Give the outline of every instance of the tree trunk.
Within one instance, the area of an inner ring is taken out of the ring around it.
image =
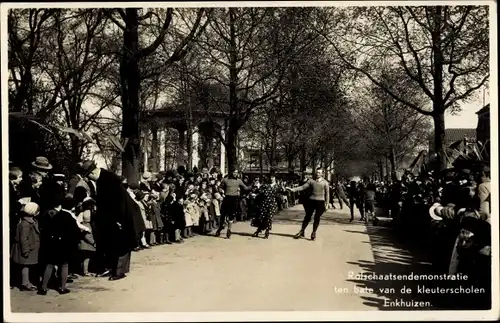
[[[138,34],[138,14],[137,9],[127,7],[125,20],[126,26],[124,34],[123,50],[121,54],[120,69],[122,108],[122,138],[129,139],[122,157],[122,164],[123,174],[127,179],[130,184],[138,184],[139,180],[140,154],[139,119],[139,98],[140,82],[138,61],[136,55],[139,49]]]
[[[228,169],[230,174],[237,166],[238,157],[237,144],[237,137],[239,128],[236,123],[238,122],[239,114],[239,110],[237,93],[238,79],[238,74],[237,65],[238,59],[236,49],[236,29],[235,25],[236,21],[235,12],[236,8],[229,8],[230,45],[229,52],[229,70],[230,74],[229,85],[229,106],[234,116],[232,118],[229,123],[226,140],[226,148],[228,163]]]
[[[323,157],[323,167],[325,174],[325,179],[326,177],[329,181],[329,174],[330,170],[328,162],[328,153],[325,148],[325,151]]]
[[[391,177],[394,181],[395,180],[397,179],[396,170],[396,161],[393,147],[391,147],[389,153],[389,159],[391,171]]]
[[[386,177],[385,177],[387,182],[391,181],[391,173],[390,168],[389,157],[387,156],[385,156],[385,165],[386,173]]]
[[[260,146],[259,156],[259,160],[260,174],[261,178],[263,175],[263,155],[262,142]]]
[[[158,172],[159,164],[159,150],[158,135],[158,131],[157,127],[153,126],[151,130],[152,134],[151,148],[150,161],[150,170],[153,172]]]
[[[437,162],[435,167],[439,171],[446,169],[447,165],[446,155],[445,150],[444,144],[445,138],[445,127],[444,112],[439,113],[433,113],[434,129],[434,141],[435,151],[438,157]]]
[[[291,170],[293,173],[294,169],[293,164],[294,160],[294,157],[289,155],[287,159],[288,163],[288,169],[289,173]]]
[[[237,162],[238,161],[237,154],[237,138],[238,128],[232,125],[231,124],[228,128],[226,135],[226,152],[227,156],[228,166],[229,173],[231,173],[234,169],[238,167]]]
[[[306,164],[306,151],[305,146],[302,146],[301,150],[300,163],[301,178],[303,179],[305,178]]]
[[[112,158],[110,168],[109,170],[114,173],[117,173],[119,169],[120,159],[120,155],[117,153],[112,156]]]
[[[273,129],[272,133],[271,144],[270,161],[269,159],[270,168],[275,170],[277,165],[277,143],[275,131]]]
[[[383,163],[382,161],[378,161],[379,172],[380,176],[380,180],[383,181],[385,180],[384,174]]]
[[[71,161],[70,168],[72,171],[75,170],[76,165],[80,160],[81,157],[80,152],[81,140],[74,136],[71,136]]]
[[[435,148],[438,158],[437,162],[435,166],[437,171],[441,171],[447,167],[447,162],[444,144],[445,136],[445,129],[443,93],[443,80],[444,58],[441,45],[442,41],[442,6],[436,6],[434,9],[434,21],[432,33],[433,53],[434,83],[433,118],[434,122]]]

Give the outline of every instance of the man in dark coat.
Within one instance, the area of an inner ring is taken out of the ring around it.
[[[126,277],[125,272],[128,272],[130,263],[131,251],[138,246],[134,217],[135,209],[131,207],[132,203],[131,198],[123,186],[120,177],[113,173],[107,170],[99,168],[93,161],[85,161],[82,166],[85,176],[96,183],[96,204],[97,210],[95,218],[95,225],[97,229],[95,233],[97,248],[102,250],[109,258],[111,265],[111,275],[110,280],[118,280]]]

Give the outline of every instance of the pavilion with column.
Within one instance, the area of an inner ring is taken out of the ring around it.
[[[209,114],[204,108],[195,108],[189,109],[181,105],[171,105],[155,110],[145,112],[141,117],[140,122],[141,130],[143,135],[144,169],[153,172],[165,171],[182,166],[191,171],[196,166],[200,171],[204,168],[210,169],[216,166],[223,174],[227,173],[227,167],[225,147],[221,139],[224,138],[224,114],[216,111]]]

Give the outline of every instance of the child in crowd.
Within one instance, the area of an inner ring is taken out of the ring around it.
[[[186,224],[184,231],[184,238],[192,237],[194,235],[193,228],[198,222],[199,217],[198,216],[198,211],[196,207],[196,202],[197,196],[196,192],[191,192],[184,204]]]
[[[160,205],[158,202],[160,197],[157,191],[153,190],[150,196],[150,209],[152,214],[153,230],[153,235],[155,244],[159,244],[163,243],[162,236],[163,226],[164,226],[161,214],[161,210]]]
[[[21,280],[20,290],[25,291],[30,291],[38,289],[30,280],[30,268],[38,264],[39,251],[40,247],[40,233],[37,220],[36,218],[40,211],[40,207],[35,202],[29,202],[24,207],[20,213],[21,220],[17,225],[17,229],[14,243],[12,248],[11,255],[13,262],[20,266],[22,282]]]
[[[175,234],[175,240],[178,244],[184,242],[186,227],[187,227],[186,216],[184,210],[184,199],[181,195],[172,205],[171,213],[172,212],[174,220]],[[175,194],[174,199],[175,201]]]
[[[221,204],[223,199],[222,195],[218,192],[217,191],[214,195],[214,199],[212,199],[212,206],[214,217],[213,227],[219,227],[220,223],[221,213]]]
[[[146,232],[151,229],[152,229],[152,225],[151,221],[148,220],[148,216],[146,210],[146,206],[144,202],[144,200],[146,196],[142,191],[137,191],[137,193],[135,193],[135,198],[139,207],[142,217],[143,220],[145,225],[146,231],[142,232],[140,242],[141,240],[141,246],[144,248],[150,248],[150,246],[147,242],[146,236]]]
[[[210,202],[210,198],[208,195],[204,194],[205,195],[202,195],[199,202],[200,208],[200,234],[205,235],[212,231],[213,228],[211,224],[208,208],[208,206]]]
[[[94,255],[96,251],[96,244],[92,232],[92,228],[91,224],[92,218],[96,211],[96,205],[94,200],[90,197],[86,197],[76,208],[77,219],[80,224],[89,229],[83,233],[82,237],[79,243],[80,259],[81,272],[83,276],[90,276],[89,269],[89,264]]]

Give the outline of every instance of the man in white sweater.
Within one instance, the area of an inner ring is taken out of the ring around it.
[[[288,188],[286,189],[292,192],[299,192],[312,187],[311,195],[309,197],[309,201],[310,207],[306,209],[306,214],[302,224],[302,228],[295,237],[297,239],[301,238],[305,236],[305,231],[314,213],[313,231],[311,235],[311,240],[316,240],[316,233],[319,226],[321,215],[327,210],[329,206],[330,190],[328,181],[324,177],[324,171],[321,169],[316,169],[316,179],[311,179],[301,186],[294,188]]]

